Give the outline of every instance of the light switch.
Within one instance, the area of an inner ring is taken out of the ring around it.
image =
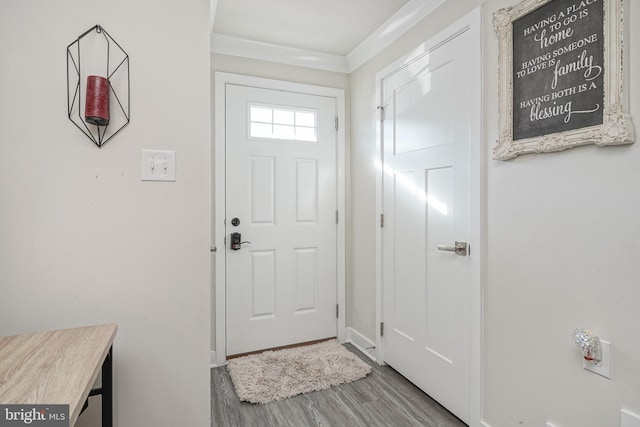
[[[176,181],[176,172],[175,151],[149,150],[142,150],[141,171],[141,177],[142,181]]]

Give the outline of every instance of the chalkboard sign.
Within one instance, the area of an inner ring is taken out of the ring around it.
[[[627,34],[623,0],[523,0],[516,5],[497,10],[493,15],[494,28],[499,40],[499,133],[493,153],[495,159],[506,160],[523,154],[559,151],[587,144],[602,146],[634,143],[635,133],[628,110],[629,104],[628,78],[625,74],[624,40]]]
[[[512,108],[513,120],[513,140],[518,140],[603,124],[605,67],[604,54],[604,0],[553,0],[513,21],[513,59],[512,66],[513,100]]]
[[[516,140],[602,124],[604,105],[604,65],[603,0],[554,0],[513,22],[513,139]]]

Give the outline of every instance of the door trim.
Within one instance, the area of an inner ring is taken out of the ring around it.
[[[214,120],[213,163],[215,167],[212,178],[214,191],[213,204],[214,219],[212,240],[216,249],[214,264],[214,281],[215,309],[211,321],[214,322],[215,338],[216,365],[220,366],[226,363],[226,253],[224,241],[226,232],[224,222],[226,207],[225,179],[226,175],[226,103],[225,86],[229,84],[300,93],[335,98],[339,126],[337,133],[337,208],[339,212],[339,219],[337,227],[337,302],[340,311],[337,320],[337,337],[340,342],[345,342],[346,333],[345,280],[346,280],[345,249],[346,201],[345,197],[346,181],[345,104],[345,91],[340,89],[261,78],[215,71]]]
[[[483,325],[483,293],[485,257],[485,188],[486,164],[482,153],[486,153],[482,120],[482,7],[480,6],[376,74],[376,107],[382,103],[381,83],[384,78],[404,67],[414,59],[434,49],[460,33],[470,31],[474,42],[470,50],[474,62],[478,64],[473,96],[475,113],[471,120],[471,125],[478,136],[478,144],[471,144],[470,156],[471,172],[470,204],[471,212],[471,241],[473,245],[473,256],[472,266],[474,273],[471,294],[470,320],[471,324],[470,341],[470,406],[469,411],[470,427],[482,426],[482,347]],[[379,327],[384,318],[383,308],[382,243],[382,230],[379,225],[376,229],[376,350],[375,357],[379,364],[384,364],[384,349]],[[376,224],[383,213],[383,172],[381,168],[376,175]],[[380,115],[376,112],[376,165],[382,165],[382,124]]]

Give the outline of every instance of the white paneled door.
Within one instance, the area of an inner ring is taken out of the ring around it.
[[[473,244],[471,229],[471,211],[470,144],[479,144],[480,135],[474,131],[474,112],[479,91],[472,86],[476,80],[471,77],[480,67],[469,58],[476,58],[469,50],[473,45],[469,31],[458,34],[395,68],[380,80],[384,115],[382,130],[383,181],[382,276],[384,332],[383,336],[384,360],[465,422],[469,423],[470,391],[470,297],[474,283],[472,257],[462,242]]]
[[[336,336],[336,235],[337,184],[336,161],[336,98],[230,84],[226,84],[226,273],[227,355],[237,354]]]

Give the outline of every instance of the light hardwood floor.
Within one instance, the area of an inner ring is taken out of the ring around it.
[[[396,427],[413,426],[436,427],[467,427],[465,424],[391,368],[387,366],[381,367],[367,359],[347,343],[346,347],[372,366],[372,372],[365,378],[352,383],[335,386],[325,390],[301,395],[264,405],[251,404],[239,401],[225,366],[211,369],[212,399],[212,426],[219,427],[233,426],[250,427],[286,426],[291,427],[324,426],[329,427]]]

